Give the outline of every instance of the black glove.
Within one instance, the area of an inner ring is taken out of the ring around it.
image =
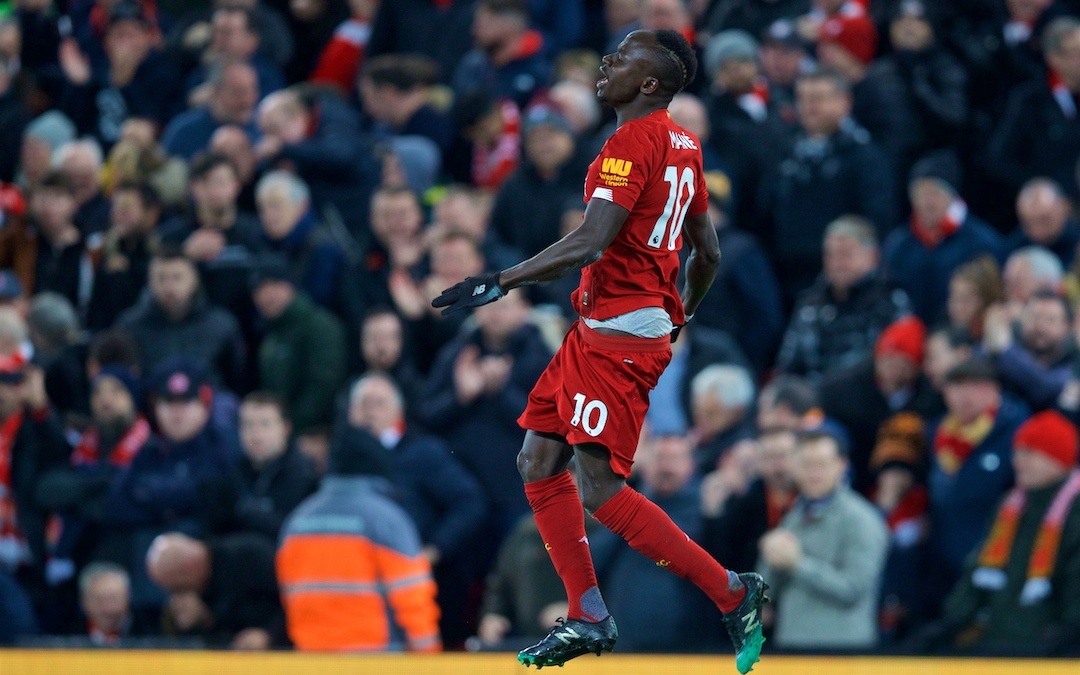
[[[499,272],[494,272],[476,277],[471,277],[443,291],[441,295],[432,301],[432,306],[436,308],[444,307],[442,316],[473,307],[478,307],[496,301],[506,294],[504,290],[499,284]]]

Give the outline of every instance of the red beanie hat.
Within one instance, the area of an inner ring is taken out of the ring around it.
[[[1054,460],[1066,467],[1073,467],[1077,464],[1080,441],[1076,427],[1059,412],[1051,410],[1036,414],[1019,427],[1014,437],[1014,448],[1034,451]]]
[[[909,316],[897,321],[887,327],[881,334],[876,343],[874,352],[876,357],[892,354],[901,354],[907,357],[917,365],[921,365],[924,357],[924,346],[926,334],[925,326],[917,317]]]
[[[835,43],[842,47],[864,64],[868,64],[875,58],[878,40],[878,34],[873,22],[865,16],[851,16],[837,15],[830,18],[822,24],[819,35],[819,41],[823,43]]]

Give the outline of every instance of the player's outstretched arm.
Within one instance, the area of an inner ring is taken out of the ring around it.
[[[606,200],[594,199],[588,203],[582,224],[572,232],[531,258],[503,271],[469,278],[447,289],[431,303],[435,307],[444,307],[443,315],[496,301],[512,288],[558,279],[599,259],[601,255],[618,233],[629,214],[626,209]]]
[[[717,234],[706,211],[694,216],[688,216],[685,220],[683,234],[691,247],[691,251],[686,263],[685,285],[681,296],[686,316],[693,315],[712,284],[718,268],[720,257],[720,252]]]
[[[561,239],[531,258],[500,272],[500,285],[507,290],[521,286],[559,279],[598,260],[618,233],[630,213],[624,208],[604,199],[591,199],[588,204],[581,225]]]

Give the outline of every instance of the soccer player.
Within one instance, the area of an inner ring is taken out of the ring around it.
[[[450,312],[494,302],[511,289],[558,278],[582,268],[581,282],[571,299],[580,316],[533,390],[519,422],[527,431],[517,462],[538,527],[569,598],[568,618],[538,643],[518,653],[522,665],[556,666],[583,654],[611,651],[619,633],[596,584],[578,493],[566,467],[576,457],[581,501],[588,513],[658,565],[694,582],[720,609],[736,650],[737,670],[746,674],[758,659],[762,644],[760,609],[767,586],[759,575],[730,573],[688,538],[662,510],[626,484],[651,391],[671,358],[670,343],[699,304],[713,280],[719,260],[718,238],[708,219],[700,140],[673,122],[666,109],[673,96],[694,78],[697,66],[693,50],[681,35],[669,30],[631,32],[615,52],[604,57],[596,94],[617,112],[618,128],[589,168],[585,186],[586,212],[581,226],[534,257],[502,271],[469,278],[443,292],[432,304]],[[676,288],[683,231],[691,246],[682,293]]]

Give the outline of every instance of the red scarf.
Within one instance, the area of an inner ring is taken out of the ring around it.
[[[945,217],[938,225],[937,229],[932,229],[922,222],[915,213],[912,213],[910,224],[912,234],[927,248],[931,249],[935,248],[943,241],[954,234],[959,230],[967,216],[967,207],[964,201],[958,198],[950,204]]]
[[[1054,570],[1064,522],[1074,501],[1080,494],[1080,470],[1074,470],[1059,490],[1042,520],[1028,564],[1027,575],[1020,599],[1020,605],[1031,605],[1048,596],[1051,589],[1050,583]],[[1009,561],[1019,523],[1026,501],[1026,493],[1018,487],[1012,490],[1001,508],[979,557],[979,566],[973,573],[972,580],[974,585],[985,590],[1000,590],[1005,587],[1007,579],[1004,569]]]
[[[500,136],[493,147],[487,148],[478,145],[473,147],[472,175],[474,183],[480,188],[495,189],[516,169],[519,161],[521,120],[520,111],[512,101],[504,100],[498,105],[503,121],[503,128]]]
[[[1067,86],[1059,74],[1053,70],[1048,73],[1048,85],[1051,90],[1053,97],[1061,108],[1064,115],[1070,119],[1075,119],[1077,115],[1077,103],[1073,93]]]
[[[0,544],[3,544],[5,549],[12,544],[19,549],[25,549],[25,538],[18,525],[12,473],[12,459],[15,440],[24,420],[24,411],[19,409],[0,424]],[[0,563],[10,563],[14,561],[0,559]]]
[[[760,123],[764,121],[768,113],[769,89],[767,79],[760,77],[755,79],[751,90],[748,92],[738,97],[738,104],[755,122]]]
[[[946,474],[953,475],[957,472],[972,453],[985,439],[990,433],[995,423],[998,408],[991,408],[969,424],[963,424],[950,414],[945,417],[935,433],[934,444],[935,461]]]
[[[767,521],[769,529],[777,528],[784,515],[788,513],[794,505],[797,499],[797,493],[793,491],[787,494],[778,493],[767,488],[765,492],[767,513]]]
[[[118,441],[108,454],[107,461],[114,466],[123,468],[129,466],[134,458],[150,437],[150,426],[146,419],[140,416],[135,421]],[[96,427],[90,427],[82,436],[71,456],[71,463],[76,466],[97,464],[102,460],[100,453],[101,434]]]

